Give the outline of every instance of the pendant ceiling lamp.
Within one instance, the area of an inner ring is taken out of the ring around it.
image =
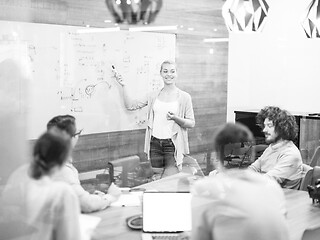
[[[148,24],[154,21],[162,6],[163,0],[106,0],[106,4],[114,19],[116,23],[140,24]]]
[[[263,0],[227,0],[223,6],[222,10],[222,14],[224,18],[227,27],[229,31],[237,31],[252,32],[256,32],[261,31],[265,23],[267,16],[269,8],[267,1]]]
[[[307,37],[310,38],[320,38],[320,0],[312,0],[306,11],[306,14],[302,23],[302,25],[306,34]]]

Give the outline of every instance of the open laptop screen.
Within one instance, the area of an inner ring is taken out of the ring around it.
[[[143,231],[146,232],[163,233],[170,232],[174,232],[191,231],[192,222],[191,213],[191,193],[183,192],[145,192],[143,195]]]

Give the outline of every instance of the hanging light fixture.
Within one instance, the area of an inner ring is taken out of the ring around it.
[[[106,0],[106,4],[109,10],[113,16],[116,23],[121,23],[136,24],[140,23],[144,24],[148,24],[154,21],[162,6],[163,0]]]
[[[263,27],[268,14],[269,6],[265,0],[227,0],[223,6],[222,10],[222,14],[224,18],[227,27],[229,31],[235,31],[256,32],[260,31]]]
[[[303,27],[307,37],[310,38],[320,38],[320,0],[312,0],[306,11],[306,15],[302,23],[302,27]]]

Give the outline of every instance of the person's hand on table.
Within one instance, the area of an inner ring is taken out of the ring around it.
[[[96,190],[92,193],[100,196],[101,196],[101,197],[105,195],[105,193],[98,190]]]
[[[120,196],[121,195],[121,191],[119,187],[118,187],[113,183],[111,183],[111,184],[106,195],[110,197],[108,197],[109,199],[107,200],[110,200],[112,202],[116,201]]]

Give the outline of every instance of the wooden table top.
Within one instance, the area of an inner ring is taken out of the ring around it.
[[[288,224],[290,231],[290,240],[300,240],[304,230],[311,227],[320,226],[320,207],[312,204],[312,202],[307,192],[303,191],[292,190],[284,189],[284,194],[285,192],[288,213],[287,216]],[[137,240],[141,239],[141,232],[136,230],[132,230],[126,226],[126,218],[142,213],[141,207],[110,207],[105,210],[91,214],[91,215],[101,217],[101,221],[95,230],[92,239],[95,240],[109,239],[126,240],[128,239],[133,240]],[[169,191],[188,191],[194,179],[192,175],[184,173],[181,173],[139,186],[148,190]]]

